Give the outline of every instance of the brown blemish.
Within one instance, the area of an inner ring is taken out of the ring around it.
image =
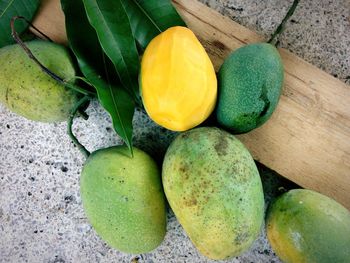
[[[9,87],[6,87],[6,94],[5,95],[7,105],[8,103],[8,99]]]
[[[190,206],[194,206],[197,205],[197,199],[193,197],[194,198],[192,198],[188,200],[185,199],[184,201],[184,205],[190,207]]]
[[[179,168],[179,172],[181,173],[184,180],[188,180],[189,178],[189,166],[185,163],[181,163]]]
[[[181,136],[183,139],[187,139],[189,136],[189,132],[185,132],[181,134]]]
[[[226,171],[227,174],[230,175],[238,175],[236,174],[240,172],[239,171],[236,166],[236,164],[232,165],[232,166],[227,168]]]
[[[180,166],[179,171],[183,173],[185,173],[187,171],[187,167],[183,166]]]
[[[239,246],[240,245],[246,242],[249,238],[249,233],[247,232],[242,232],[238,233],[234,240],[234,243]]]
[[[228,138],[222,137],[217,143],[214,147],[218,155],[221,156],[227,155],[228,142],[227,139]]]
[[[205,189],[206,188],[210,185],[210,182],[208,181],[202,181],[200,184],[201,187]]]
[[[184,180],[188,180],[189,179],[189,175],[190,174],[186,173],[184,175]]]

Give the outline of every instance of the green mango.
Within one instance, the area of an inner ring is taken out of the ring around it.
[[[194,129],[179,135],[168,148],[163,165],[162,176],[164,190],[169,203],[178,220],[198,250],[204,255],[212,259],[224,259],[236,256],[247,250],[258,236],[263,222],[264,208],[264,199],[262,185],[257,168],[250,154],[243,144],[232,135],[217,128],[210,128],[204,127]]]
[[[284,74],[282,62],[278,51],[273,45],[265,43],[257,43],[244,46],[236,50],[225,60],[218,73],[219,91],[216,113],[217,119],[220,125],[236,134],[248,132],[260,126],[268,120],[274,111],[279,100],[282,91]]]
[[[166,228],[166,220],[165,199],[161,183],[160,173],[156,164],[151,157],[142,151],[134,147],[134,156],[130,158],[127,146],[117,146],[99,150],[90,155],[83,168],[80,184],[83,206],[88,219],[96,231],[98,235],[112,247],[117,249],[123,252],[136,254],[149,252],[157,247],[164,239]]]
[[[300,189],[296,190],[292,190],[284,194],[273,203],[269,210],[267,218],[267,232],[268,238],[273,249],[283,262],[290,263],[328,263],[332,262],[341,263],[346,263],[350,262],[350,212],[344,207],[332,199],[311,190]]]
[[[0,48],[0,102],[6,106],[12,111],[30,120],[45,122],[51,122],[62,121],[68,118],[71,109],[78,99],[77,94],[73,91],[64,87],[41,70],[39,66],[32,60],[28,56],[25,52],[19,45],[16,44]],[[26,45],[40,62],[63,79],[70,80],[75,77],[75,69],[71,58],[67,50],[63,46],[46,41],[38,40],[26,42]]]

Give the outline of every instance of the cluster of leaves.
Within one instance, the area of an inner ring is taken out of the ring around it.
[[[82,73],[88,81],[96,90],[99,101],[111,116],[114,129],[127,145],[132,153],[132,121],[135,107],[142,104],[139,93],[138,78],[140,67],[140,56],[151,40],[167,28],[178,25],[185,26],[185,24],[174,8],[169,0],[113,0],[61,0],[62,8],[65,14],[66,29],[70,47],[75,55]]]

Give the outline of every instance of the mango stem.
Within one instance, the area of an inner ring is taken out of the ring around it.
[[[284,30],[285,28],[285,24],[292,15],[293,15],[296,8],[299,2],[299,0],[294,0],[292,5],[289,9],[286,15],[275,31],[271,36],[267,43],[272,43],[276,37],[277,36],[281,34]],[[279,41],[276,41],[275,46],[276,46]]]
[[[65,80],[54,73],[47,68],[35,57],[31,51],[25,44],[21,39],[16,31],[14,26],[15,22],[17,19],[21,19],[25,21],[37,31],[42,35],[46,37],[48,40],[52,42],[52,40],[39,30],[30,23],[25,17],[21,16],[14,16],[11,20],[11,24],[12,36],[14,39],[26,53],[30,59],[31,59],[40,67],[42,71],[58,82],[67,87],[71,89],[84,95],[94,95],[96,94],[92,92],[75,85]]]
[[[90,153],[86,148],[82,145],[74,134],[72,129],[74,117],[75,117],[81,106],[88,102],[91,98],[90,96],[86,95],[78,101],[74,106],[69,117],[67,125],[67,132],[73,142],[78,148],[81,152],[86,158],[89,157]]]

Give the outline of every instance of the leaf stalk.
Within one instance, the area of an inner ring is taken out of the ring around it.
[[[81,106],[82,106],[89,101],[90,101],[91,97],[86,95],[82,98],[74,105],[68,120],[67,127],[67,132],[73,142],[78,148],[81,152],[86,158],[89,157],[90,153],[85,147],[85,146],[82,145],[74,134],[72,129],[73,123],[74,118],[78,112]]]
[[[285,24],[292,15],[293,15],[296,8],[299,2],[299,0],[294,0],[292,5],[289,9],[286,15],[283,19],[282,21],[274,32],[271,36],[267,43],[272,43],[277,36],[281,34],[284,30],[285,26]],[[279,42],[280,41],[276,41],[275,45],[276,47]]]
[[[30,59],[31,59],[40,67],[42,71],[58,82],[67,87],[75,91],[84,95],[96,95],[92,92],[84,89],[65,80],[54,73],[43,65],[34,55],[31,51],[21,39],[15,29],[15,21],[18,19],[22,19],[25,21],[37,31],[44,36],[50,41],[52,42],[53,41],[38,29],[31,24],[27,19],[22,16],[16,16],[11,19],[11,25],[12,35],[14,39],[26,53]]]

